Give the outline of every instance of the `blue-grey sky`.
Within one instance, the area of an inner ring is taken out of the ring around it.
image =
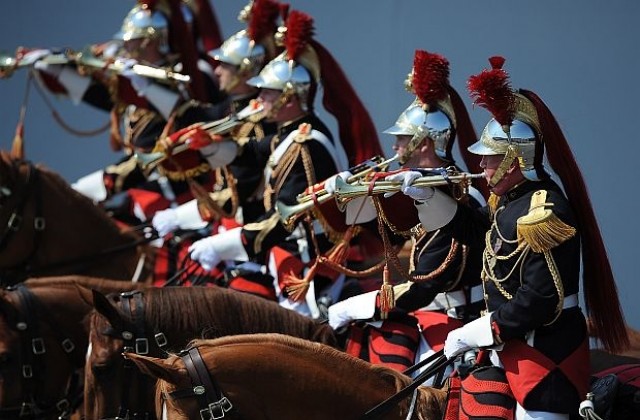
[[[534,90],[548,104],[561,125],[583,172],[617,280],[619,292],[627,320],[633,327],[640,327],[640,280],[636,265],[640,235],[636,195],[640,152],[638,128],[640,57],[640,2],[629,0],[540,1],[486,0],[481,1],[377,0],[291,0],[291,7],[311,14],[315,18],[317,39],[330,50],[348,75],[380,131],[389,126],[413,98],[401,86],[411,66],[414,50],[423,49],[445,55],[451,63],[451,83],[466,101],[477,131],[481,131],[489,116],[484,109],[472,109],[465,86],[467,78],[488,66],[487,58],[492,55],[504,55],[513,86]],[[3,2],[0,18],[0,50],[14,51],[16,46],[81,48],[110,38],[118,29],[124,16],[133,4],[132,0],[22,0]],[[116,160],[117,155],[110,151],[106,134],[93,138],[78,138],[64,131],[56,122],[40,97],[33,90],[30,96],[25,131],[27,156],[35,162],[43,163],[70,181]],[[26,72],[19,72],[7,80],[0,80],[0,147],[9,149],[24,92]],[[73,128],[88,130],[102,126],[108,121],[108,115],[84,105],[74,106],[66,99],[53,99],[56,110]],[[245,2],[236,0],[212,1],[225,38],[243,27],[234,19]],[[386,151],[390,152],[391,138],[381,134]]]

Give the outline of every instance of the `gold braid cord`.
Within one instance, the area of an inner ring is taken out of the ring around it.
[[[529,241],[523,240],[518,231],[518,238],[510,240],[504,237],[497,227],[497,215],[504,208],[500,208],[496,210],[491,228],[485,236],[485,249],[483,253],[483,266],[482,273],[483,287],[485,281],[489,280],[493,282],[500,293],[509,300],[514,299],[512,295],[500,284],[505,281],[520,267],[520,278],[522,278],[524,267],[524,260],[531,251],[536,252]],[[538,191],[532,198],[529,214],[520,218],[518,222],[524,219],[531,226],[532,215],[537,217],[535,222],[546,224],[545,226],[537,226],[538,230],[536,234],[542,233],[543,238],[549,238],[549,226],[558,227],[558,222],[563,223],[556,217],[550,217],[548,213],[543,215],[542,221],[538,209],[545,208],[538,203],[541,198],[543,203],[547,193],[540,195]],[[558,294],[558,301],[554,318],[547,325],[554,323],[562,312],[564,301],[564,288],[560,274],[550,249],[542,249],[541,253],[543,254]],[[518,243],[517,248],[509,254],[504,256],[497,255],[492,246],[491,238],[494,231],[499,240],[508,243]],[[511,270],[502,278],[498,278],[494,270],[497,261],[504,261],[517,257]],[[571,234],[571,227],[563,224],[561,228],[563,233]],[[535,244],[544,243],[548,245],[553,241],[539,241]],[[560,237],[555,229],[555,241]],[[560,243],[570,237],[564,237]],[[556,246],[559,242],[554,242]]]
[[[411,237],[413,233],[413,228],[403,231],[399,229],[392,223],[388,219],[384,211],[380,201],[380,197],[373,195],[375,196],[371,196],[373,202],[377,212],[379,216],[378,219],[383,221],[391,230],[393,232],[405,238]]]
[[[454,239],[452,239],[449,251],[443,262],[435,269],[429,273],[424,275],[411,275],[413,282],[418,283],[426,282],[434,279],[440,276],[451,264],[453,260],[459,253],[461,247],[459,242]],[[456,287],[462,278],[462,274],[466,265],[466,259],[468,252],[467,246],[462,246],[462,256],[463,260],[459,270],[455,281],[448,291]]]
[[[277,196],[279,193],[290,172],[298,159],[302,151],[303,145],[299,143],[293,143],[285,152],[272,171],[271,177],[274,181],[274,186],[268,185],[265,186],[264,199],[264,206],[267,211],[273,207],[272,197],[273,195]]]

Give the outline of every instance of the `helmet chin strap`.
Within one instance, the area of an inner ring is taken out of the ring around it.
[[[288,103],[290,99],[294,93],[294,88],[286,86],[282,92],[273,105],[265,117],[265,119],[271,119],[275,117],[279,112],[282,107],[287,103]]]
[[[489,186],[492,188],[496,186],[503,178],[511,166],[514,161],[518,158],[519,154],[517,146],[509,145],[503,158],[500,164],[496,170],[494,174],[489,181]]]
[[[428,132],[422,127],[417,127],[415,132],[410,140],[407,145],[403,154],[399,157],[398,161],[400,165],[404,165],[411,157],[414,152],[426,137]]]

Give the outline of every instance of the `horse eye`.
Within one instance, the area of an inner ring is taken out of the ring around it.
[[[107,374],[113,373],[113,369],[110,368],[110,365],[104,364],[93,364],[91,368],[93,374],[97,377],[103,377],[109,375]]]

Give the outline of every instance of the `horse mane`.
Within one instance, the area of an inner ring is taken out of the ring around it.
[[[145,314],[147,323],[157,328],[170,325],[174,329],[185,331],[201,330],[201,338],[215,338],[232,334],[271,332],[280,332],[321,342],[337,348],[337,341],[332,329],[326,324],[322,324],[288,309],[282,308],[278,304],[253,295],[217,287],[191,288],[171,287],[169,288],[153,288],[145,291]],[[209,320],[213,323],[203,325],[202,320]]]
[[[218,287],[178,287],[156,288],[151,287],[144,290],[144,305],[145,323],[150,331],[163,331],[166,335],[189,331],[199,331],[199,338],[215,338],[228,335],[273,332],[280,332],[305,338],[323,343],[335,347],[339,346],[330,325],[319,323],[295,312],[281,307],[276,303],[248,294]],[[97,340],[104,344],[109,338],[98,334]],[[120,299],[120,296],[111,295],[112,301]],[[94,315],[92,327],[98,322]]]
[[[134,283],[118,280],[107,279],[105,278],[74,275],[69,275],[67,276],[37,277],[30,278],[24,281],[24,284],[31,289],[35,288],[68,286],[70,287],[81,286],[85,288],[97,290],[114,289],[118,286],[121,286],[123,290],[131,288],[126,286],[130,283],[133,285]]]

